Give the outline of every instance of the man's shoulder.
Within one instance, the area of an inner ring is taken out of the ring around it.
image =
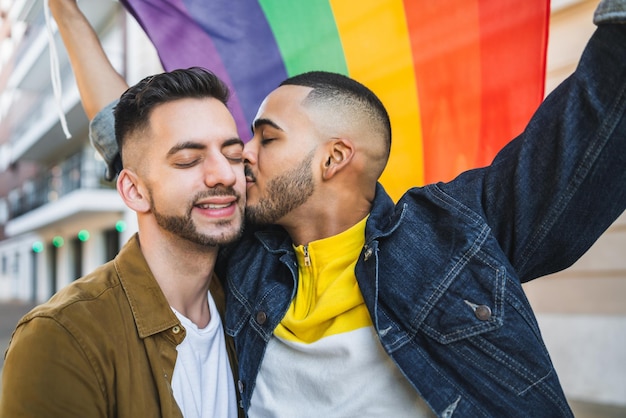
[[[47,301],[35,307],[20,320],[18,326],[38,318],[49,318],[59,322],[74,320],[80,321],[85,320],[87,316],[98,315],[99,312],[106,311],[108,306],[119,304],[122,289],[112,261],[99,267],[87,275],[72,282],[61,289]]]

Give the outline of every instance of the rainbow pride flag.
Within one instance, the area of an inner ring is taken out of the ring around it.
[[[244,139],[250,138],[249,127],[263,98],[288,76],[311,70],[333,71],[349,75],[371,88],[389,109],[393,132],[392,155],[381,180],[392,197],[397,198],[410,186],[451,179],[464,170],[488,164],[499,149],[522,130],[543,97],[549,6],[548,0],[174,0],[120,0],[138,21],[154,44],[165,70],[198,66],[211,69],[231,87],[233,96],[229,105]]]

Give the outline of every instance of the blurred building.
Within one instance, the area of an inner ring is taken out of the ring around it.
[[[16,300],[45,301],[60,288],[115,256],[120,247],[134,230],[134,215],[128,211],[115,190],[115,183],[103,181],[104,163],[88,141],[88,121],[82,108],[71,67],[53,19],[46,20],[42,0],[12,0],[1,2],[0,43],[0,300]],[[127,19],[119,3],[108,1],[81,1],[81,7],[98,32],[114,66],[131,81],[133,69],[141,75],[161,71],[152,46],[132,19]],[[141,51],[130,56],[126,50]],[[55,40],[51,52],[50,35]],[[68,140],[65,131],[72,135]],[[56,73],[58,82],[52,80]],[[65,119],[60,117],[60,109]]]
[[[88,142],[88,119],[82,109],[70,65],[53,21],[51,27],[56,47],[61,89],[56,96],[53,87],[48,32],[41,0],[0,0],[0,302],[9,300],[44,301],[60,288],[112,258],[136,228],[134,214],[126,209],[112,183],[103,181],[104,165]],[[626,416],[626,272],[626,215],[623,215],[578,263],[566,271],[525,285],[567,395],[579,416]],[[131,84],[161,68],[153,48],[132,18],[127,18],[118,2],[107,0],[83,0],[79,4],[96,29],[113,64]],[[594,29],[590,19],[599,0],[552,0],[546,88],[547,93],[573,71],[584,46]],[[71,138],[66,140],[58,109],[64,113]],[[602,412],[595,415],[589,411],[599,408]]]

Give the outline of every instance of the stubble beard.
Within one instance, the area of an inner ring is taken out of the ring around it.
[[[269,181],[267,185],[265,196],[261,197],[257,203],[253,205],[248,204],[246,207],[246,217],[249,222],[259,225],[264,225],[273,224],[293,210],[304,203],[313,194],[314,186],[311,164],[316,150],[312,150],[297,166],[285,172]]]
[[[216,235],[208,233],[201,233],[194,222],[192,217],[192,213],[194,206],[194,202],[198,201],[207,197],[219,195],[234,195],[240,197],[230,188],[220,188],[219,190],[213,189],[209,192],[202,192],[197,194],[188,206],[184,215],[166,215],[159,212],[156,207],[150,190],[150,199],[151,211],[158,225],[163,229],[180,238],[198,245],[213,247],[229,244],[238,239],[241,235],[244,227],[243,222],[240,222],[239,228]],[[231,220],[222,220],[214,224],[216,230],[226,228],[234,222]],[[240,214],[240,219],[243,219],[243,208],[237,207]]]

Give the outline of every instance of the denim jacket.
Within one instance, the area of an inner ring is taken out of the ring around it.
[[[379,184],[366,227],[366,240],[355,269],[356,277],[382,346],[421,396],[440,417],[572,417],[532,311],[520,284],[571,266],[626,208],[626,25],[601,25],[593,36],[575,73],[547,98],[520,136],[507,145],[488,167],[467,171],[451,182],[410,189],[395,205]],[[291,241],[285,231],[278,227],[250,228],[237,245],[222,250],[217,272],[227,286],[226,332],[234,338],[239,360],[239,384],[243,408],[247,411],[266,346],[294,297],[299,272]]]

